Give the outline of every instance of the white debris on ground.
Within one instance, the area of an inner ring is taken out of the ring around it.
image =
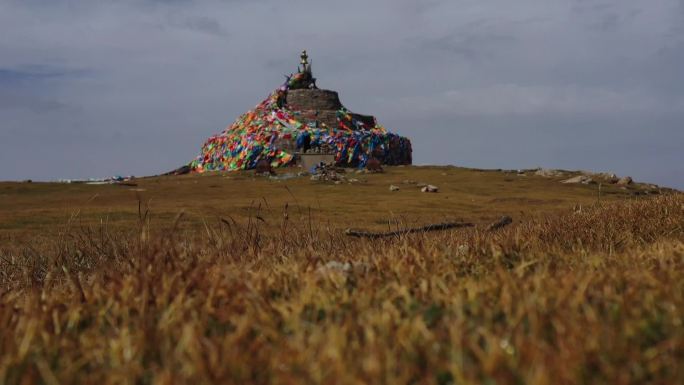
[[[567,179],[562,180],[559,182],[566,184],[594,184],[598,183],[607,184],[612,184],[622,186],[630,185],[634,183],[632,178],[628,176],[620,177],[613,173],[608,173],[604,172],[598,173],[587,171],[572,171],[553,169],[549,169],[537,168],[539,169],[525,170],[517,170],[516,173],[521,176],[525,176],[529,173],[532,173],[533,175],[548,178],[557,178],[574,175]]]
[[[548,177],[560,177],[565,175],[564,171],[553,169],[539,169],[533,174],[537,176]]]
[[[597,183],[590,177],[585,175],[580,175],[561,181],[561,183],[568,184],[593,184]]]
[[[107,178],[100,178],[78,179],[60,179],[56,181],[57,183],[74,184],[104,185],[105,184],[113,184],[131,181],[131,180],[135,179],[135,176],[115,176]]]

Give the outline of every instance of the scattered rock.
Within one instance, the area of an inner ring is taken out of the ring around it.
[[[547,177],[559,177],[564,175],[564,172],[559,170],[553,169],[538,169],[535,173],[534,175],[538,176]]]
[[[603,180],[606,183],[610,184],[614,184],[618,182],[619,178],[613,173],[599,173],[593,175],[598,178]]]
[[[398,186],[394,185],[390,185],[389,188],[389,190],[393,192],[398,191],[401,189]]]
[[[589,184],[596,183],[592,178],[586,175],[577,175],[579,176],[572,177],[572,178],[561,181],[561,183],[570,184]]]
[[[621,178],[617,181],[618,186],[619,185],[624,186],[632,184],[633,182],[632,178],[628,176],[626,176]]]
[[[359,181],[359,179],[353,178],[352,178],[347,181],[350,183],[358,183]]]
[[[327,164],[323,162],[314,167],[313,172],[310,179],[313,181],[328,181],[335,182],[335,184],[339,184],[346,181],[344,174],[344,169],[336,167],[333,163]]]
[[[415,185],[419,188],[423,188],[427,186],[427,184],[425,183],[420,182],[422,183],[418,183]]]
[[[383,169],[381,163],[378,159],[374,158],[372,158],[367,161],[366,165],[366,169],[370,172],[383,172]]]
[[[607,173],[605,172],[597,173],[589,171],[579,171],[580,175],[584,175],[585,176],[590,177],[595,181],[608,184],[614,184],[620,179],[613,173]]]
[[[420,190],[423,192],[429,192],[434,193],[438,192],[439,188],[437,186],[431,185],[426,185]]]

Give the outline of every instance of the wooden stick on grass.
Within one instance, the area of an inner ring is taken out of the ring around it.
[[[354,237],[362,237],[375,239],[379,238],[392,237],[404,235],[411,233],[418,233],[451,229],[456,228],[463,228],[476,226],[472,223],[466,222],[447,222],[443,223],[431,224],[425,226],[394,231],[384,232],[374,232],[349,229],[344,230],[346,235]],[[505,216],[499,220],[491,224],[487,229],[489,231],[494,231],[504,227],[513,222],[511,217]]]
[[[443,230],[455,228],[471,227],[475,224],[464,222],[448,222],[444,223],[432,224],[420,227],[386,232],[373,232],[348,229],[345,232],[346,235],[355,237],[378,238],[399,236],[411,233],[425,232]]]

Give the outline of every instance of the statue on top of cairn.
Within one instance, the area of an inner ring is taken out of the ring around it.
[[[300,56],[300,66],[298,66],[298,72],[295,74],[287,77],[287,81],[288,89],[317,89],[316,80],[312,74],[311,64],[308,60],[308,56],[306,50],[303,50]]]

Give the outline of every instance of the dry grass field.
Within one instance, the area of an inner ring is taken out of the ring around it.
[[[350,174],[360,182],[337,185],[284,176],[273,179],[242,173],[136,179],[133,185],[0,183],[0,384],[359,384],[671,384],[684,383],[684,195],[641,186],[596,185],[567,185],[554,178],[447,167],[394,167],[381,174]],[[351,227],[380,231],[449,220],[473,222],[475,227],[370,240],[345,236],[343,229]],[[487,225],[505,214],[515,221],[502,229],[489,231]],[[406,179],[438,185],[440,193],[423,193]],[[401,191],[389,192],[389,184],[399,185]]]
[[[346,179],[357,179],[359,182],[339,184],[311,182],[307,177],[294,178],[292,169],[279,170],[277,178],[257,177],[251,172],[143,178],[134,180],[130,184],[104,185],[41,183],[0,183],[0,236],[12,239],[40,236],[54,232],[59,226],[71,221],[78,225],[97,225],[104,223],[109,228],[126,229],[138,221],[139,202],[151,210],[153,224],[169,224],[181,211],[185,217],[180,226],[188,228],[202,227],[205,222],[214,223],[220,218],[229,216],[242,221],[254,216],[256,212],[269,224],[279,223],[287,204],[289,212],[305,213],[319,226],[334,228],[353,227],[386,228],[389,223],[404,222],[417,224],[445,220],[489,221],[507,214],[517,220],[567,209],[577,205],[591,205],[598,201],[598,185],[571,185],[558,183],[566,177],[546,178],[535,176],[530,172],[520,176],[515,173],[447,167],[389,167],[383,174],[346,174]],[[630,186],[623,190],[616,186],[603,184],[600,199],[606,201],[632,199],[644,190],[643,186]],[[415,184],[404,184],[405,180],[433,184],[440,188],[439,194],[423,194]],[[390,183],[399,186],[401,191],[389,192]]]

